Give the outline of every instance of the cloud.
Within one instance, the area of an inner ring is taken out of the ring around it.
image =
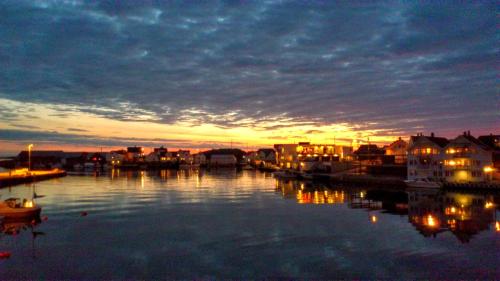
[[[37,103],[53,104],[59,111],[56,117],[63,118],[69,114],[64,107],[94,114],[115,120],[163,123],[185,122],[194,125],[211,123],[223,128],[244,127],[271,130],[307,124],[318,125],[343,123],[358,124],[370,129],[399,129],[418,127],[434,130],[445,127],[458,130],[478,126],[494,128],[499,117],[496,62],[498,57],[497,6],[495,2],[436,4],[415,5],[409,2],[368,4],[349,4],[330,2],[287,2],[257,1],[236,3],[214,2],[199,3],[162,1],[40,1],[3,1],[0,5],[0,62],[0,98]],[[0,120],[16,121],[20,112],[13,112],[0,106]]]
[[[68,128],[67,131],[76,132],[89,132],[88,130],[76,128]]]
[[[320,130],[309,130],[304,133],[306,134],[317,134],[324,133],[324,131]]]
[[[11,125],[17,128],[33,129],[40,129],[39,127],[35,126],[34,126],[29,125],[21,124],[12,123]]]
[[[242,147],[245,143],[226,141],[228,142],[196,142],[178,139],[150,138],[135,138],[109,137],[98,137],[90,135],[84,135],[61,133],[53,131],[13,130],[15,129],[0,129],[0,141],[10,142],[14,142],[18,144],[34,142],[32,141],[37,139],[37,144],[49,144],[53,143],[61,145],[80,146],[110,147],[124,147],[131,146],[158,147],[164,145],[170,148],[220,148],[227,147],[231,144]]]

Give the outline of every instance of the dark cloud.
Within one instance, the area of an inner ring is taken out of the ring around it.
[[[338,4],[333,1],[291,2],[275,1],[211,1],[203,2],[179,1],[76,1],[1,1],[0,6],[0,97],[13,100],[55,104],[71,105],[79,110],[117,120],[146,121],[165,123],[188,121],[195,125],[208,121],[221,127],[256,126],[282,118],[291,122],[260,128],[269,130],[300,124],[351,123],[367,128],[408,132],[414,129],[438,130],[442,128],[498,128],[500,98],[497,91],[498,37],[498,6],[495,1],[425,4],[415,5],[409,2],[370,4]],[[0,119],[15,121],[18,113],[5,110],[0,106]],[[59,109],[61,117],[71,114]]]
[[[37,140],[37,144],[50,144],[52,143],[65,145],[80,146],[110,147],[117,146],[125,147],[129,146],[158,147],[162,145],[165,145],[170,148],[197,148],[201,147],[206,148],[218,148],[227,147],[231,144],[241,146],[245,144],[236,142],[195,142],[177,139],[166,139],[154,138],[150,139],[146,138],[130,138],[114,137],[110,138],[102,137],[98,137],[90,135],[83,135],[59,133],[54,131],[38,131],[28,130],[6,129],[0,129],[0,141],[13,142],[18,144],[29,143],[33,140]]]
[[[88,130],[76,128],[69,128],[66,130],[73,132],[89,132]]]
[[[30,125],[18,124],[14,123],[10,125],[13,126],[17,128],[33,129],[40,129],[39,127]]]
[[[304,133],[309,134],[317,134],[324,133],[324,131],[320,130],[309,130]]]

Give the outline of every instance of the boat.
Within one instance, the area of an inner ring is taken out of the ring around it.
[[[194,169],[199,168],[200,165],[198,164],[179,164],[179,169]]]
[[[244,165],[242,168],[242,170],[254,170],[254,166],[253,168],[252,166],[247,164],[248,165]]]
[[[284,170],[285,171],[278,171],[271,173],[275,176],[273,177],[284,178],[297,178],[297,175],[292,172]]]
[[[39,216],[42,208],[36,205],[33,200],[29,201],[25,199],[21,204],[20,198],[10,198],[0,203],[0,216],[5,218],[3,220],[14,219],[26,219],[35,218]]]
[[[310,173],[304,173],[300,175],[302,176],[301,177],[304,179],[308,180],[312,180],[314,179],[314,175]]]
[[[440,188],[442,187],[442,183],[430,180],[431,179],[423,178],[416,178],[418,179],[410,180],[405,180],[405,182],[408,187],[415,188]]]

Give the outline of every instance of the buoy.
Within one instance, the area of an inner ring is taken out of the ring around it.
[[[33,219],[31,222],[32,225],[36,225],[36,220]]]
[[[82,211],[81,216],[86,216],[89,214],[87,212],[83,212]]]
[[[0,259],[5,259],[10,257],[11,255],[11,253],[9,252],[0,252]]]

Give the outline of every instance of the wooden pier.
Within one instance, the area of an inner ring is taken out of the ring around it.
[[[53,178],[62,177],[66,176],[66,171],[58,169],[53,169],[55,170],[34,171],[20,170],[16,170],[9,172],[0,173],[0,187],[4,187],[33,182],[50,179]]]

